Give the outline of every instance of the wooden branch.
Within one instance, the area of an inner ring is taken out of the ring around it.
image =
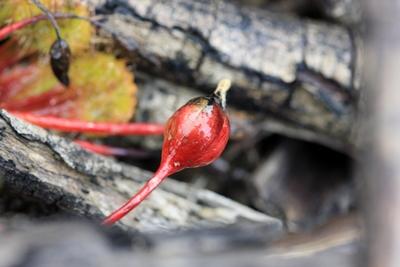
[[[326,133],[308,129],[297,124],[293,124],[275,117],[262,115],[232,107],[229,102],[228,112],[231,123],[231,139],[241,139],[252,138],[253,132],[265,131],[320,144],[351,155],[353,154],[354,147],[352,143],[349,144],[349,140],[345,140],[338,138]],[[140,89],[138,92],[138,105],[135,117],[136,121],[148,121],[160,123],[165,123],[172,113],[184,104],[190,99],[198,96],[204,94],[203,92],[183,85],[178,85],[158,77],[150,76],[136,71],[137,84]],[[139,140],[141,144],[145,143],[153,146],[155,138],[146,137]]]
[[[84,151],[74,144],[63,138],[48,133],[44,130],[25,123],[11,116],[6,111],[0,111],[0,118],[1,140],[0,147],[0,166],[2,183],[7,190],[23,197],[33,198],[43,203],[54,205],[70,213],[98,220],[116,208],[130,196],[137,191],[142,182],[149,178],[151,174],[138,168],[118,163],[111,159],[95,155]],[[206,190],[196,189],[185,184],[169,180],[157,190],[140,206],[126,218],[120,226],[146,231],[165,229],[194,228],[204,224],[214,226],[236,223],[240,218],[250,222],[265,223],[269,225],[278,232],[282,229],[280,221],[246,207],[228,199]]]
[[[192,1],[184,0],[162,1],[110,1],[105,4],[100,1],[90,1],[98,11],[98,15],[103,15],[103,23],[115,32],[115,36],[128,51],[131,61],[137,64],[140,69],[183,84],[194,86],[207,92],[211,91],[219,79],[226,77],[233,81],[233,88],[228,98],[229,103],[243,110],[256,111],[275,118],[288,125],[293,125],[328,135],[332,138],[347,142],[351,131],[353,113],[358,84],[357,52],[358,44],[355,37],[345,28],[330,24],[271,14],[260,9],[254,9],[244,6],[238,6],[231,1]]]

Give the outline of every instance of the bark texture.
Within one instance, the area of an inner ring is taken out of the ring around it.
[[[1,141],[0,146],[0,178],[2,182],[3,189],[23,197],[32,198],[48,205],[53,205],[69,213],[98,220],[118,207],[130,196],[137,191],[139,187],[152,174],[136,167],[120,164],[111,159],[95,155],[87,152],[65,139],[48,133],[44,130],[25,123],[9,115],[6,111],[1,111],[0,116]],[[143,231],[154,231],[228,225],[236,223],[239,219],[244,221],[267,224],[278,233],[281,229],[281,221],[253,210],[209,191],[193,188],[183,183],[172,181],[166,181],[160,189],[156,190],[146,201],[120,223],[121,227]]]
[[[228,98],[230,103],[240,109],[259,113],[277,118],[286,124],[299,126],[341,141],[345,144],[349,143],[358,85],[358,39],[347,29],[341,26],[274,14],[258,9],[239,5],[229,1],[192,1],[184,0],[162,1],[153,0],[141,1],[93,1],[89,3],[96,8],[98,15],[103,15],[104,26],[112,30],[116,37],[128,52],[128,56],[141,70],[158,75],[182,84],[191,85],[210,93],[219,79],[226,78],[232,79],[234,86]]]
[[[231,140],[236,140],[252,138],[253,134],[260,131],[269,133],[273,133],[293,138],[320,144],[348,154],[353,154],[352,147],[345,139],[336,138],[326,133],[316,131],[295,123],[288,123],[288,121],[280,118],[243,110],[233,106],[228,101],[228,113],[231,123]],[[138,92],[138,107],[135,116],[136,121],[148,121],[161,123],[165,123],[172,114],[189,100],[200,95],[205,95],[200,90],[191,88],[183,85],[178,85],[164,79],[136,72],[136,81],[140,89]],[[152,147],[160,147],[161,140],[156,138],[159,142],[154,142],[155,138],[146,138],[140,142],[148,144]]]

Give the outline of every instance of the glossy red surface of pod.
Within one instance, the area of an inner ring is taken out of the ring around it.
[[[230,126],[228,118],[224,111],[225,103],[225,95],[230,85],[230,80],[222,80],[219,84],[216,90],[211,96],[194,98],[179,109],[171,116],[166,125],[164,133],[164,140],[162,150],[162,157],[160,165],[152,178],[131,198],[123,205],[107,217],[103,222],[104,225],[111,225],[123,217],[142,202],[166,177],[183,169],[203,166],[209,164],[220,156],[224,149],[228,141],[230,132]]]
[[[185,168],[200,167],[208,164],[218,158],[223,151],[229,138],[230,130],[229,120],[222,108],[216,95],[208,97],[201,97],[193,99],[174,113],[167,123],[164,135],[164,140],[162,152],[162,158],[160,166],[169,169],[170,173],[176,172]]]

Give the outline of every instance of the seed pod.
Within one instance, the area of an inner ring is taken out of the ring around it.
[[[145,199],[166,177],[183,169],[203,166],[209,164],[220,156],[224,149],[229,138],[230,130],[229,120],[224,111],[226,91],[230,88],[230,80],[222,80],[215,91],[211,96],[194,98],[179,109],[170,117],[165,128],[161,162],[159,167],[154,176],[130,199],[121,207],[106,218],[102,223],[106,225],[111,225],[120,219],[128,213]]]
[[[219,157],[225,147],[228,140],[230,131],[228,118],[223,109],[222,99],[215,93],[210,96],[194,98],[174,113],[167,123],[164,137],[161,165],[172,165],[168,168],[174,172],[187,168],[199,167],[210,164],[214,160]]]
[[[68,74],[69,69],[71,52],[68,44],[65,40],[61,39],[57,39],[52,45],[50,51],[50,61],[52,70],[57,79],[64,85],[68,87],[70,82]]]

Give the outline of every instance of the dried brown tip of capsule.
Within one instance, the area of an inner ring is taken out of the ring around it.
[[[230,89],[231,85],[231,81],[228,79],[224,79],[219,82],[215,91],[214,90],[214,95],[215,95],[219,98],[221,102],[221,106],[225,109],[226,105],[226,94],[229,89]]]

